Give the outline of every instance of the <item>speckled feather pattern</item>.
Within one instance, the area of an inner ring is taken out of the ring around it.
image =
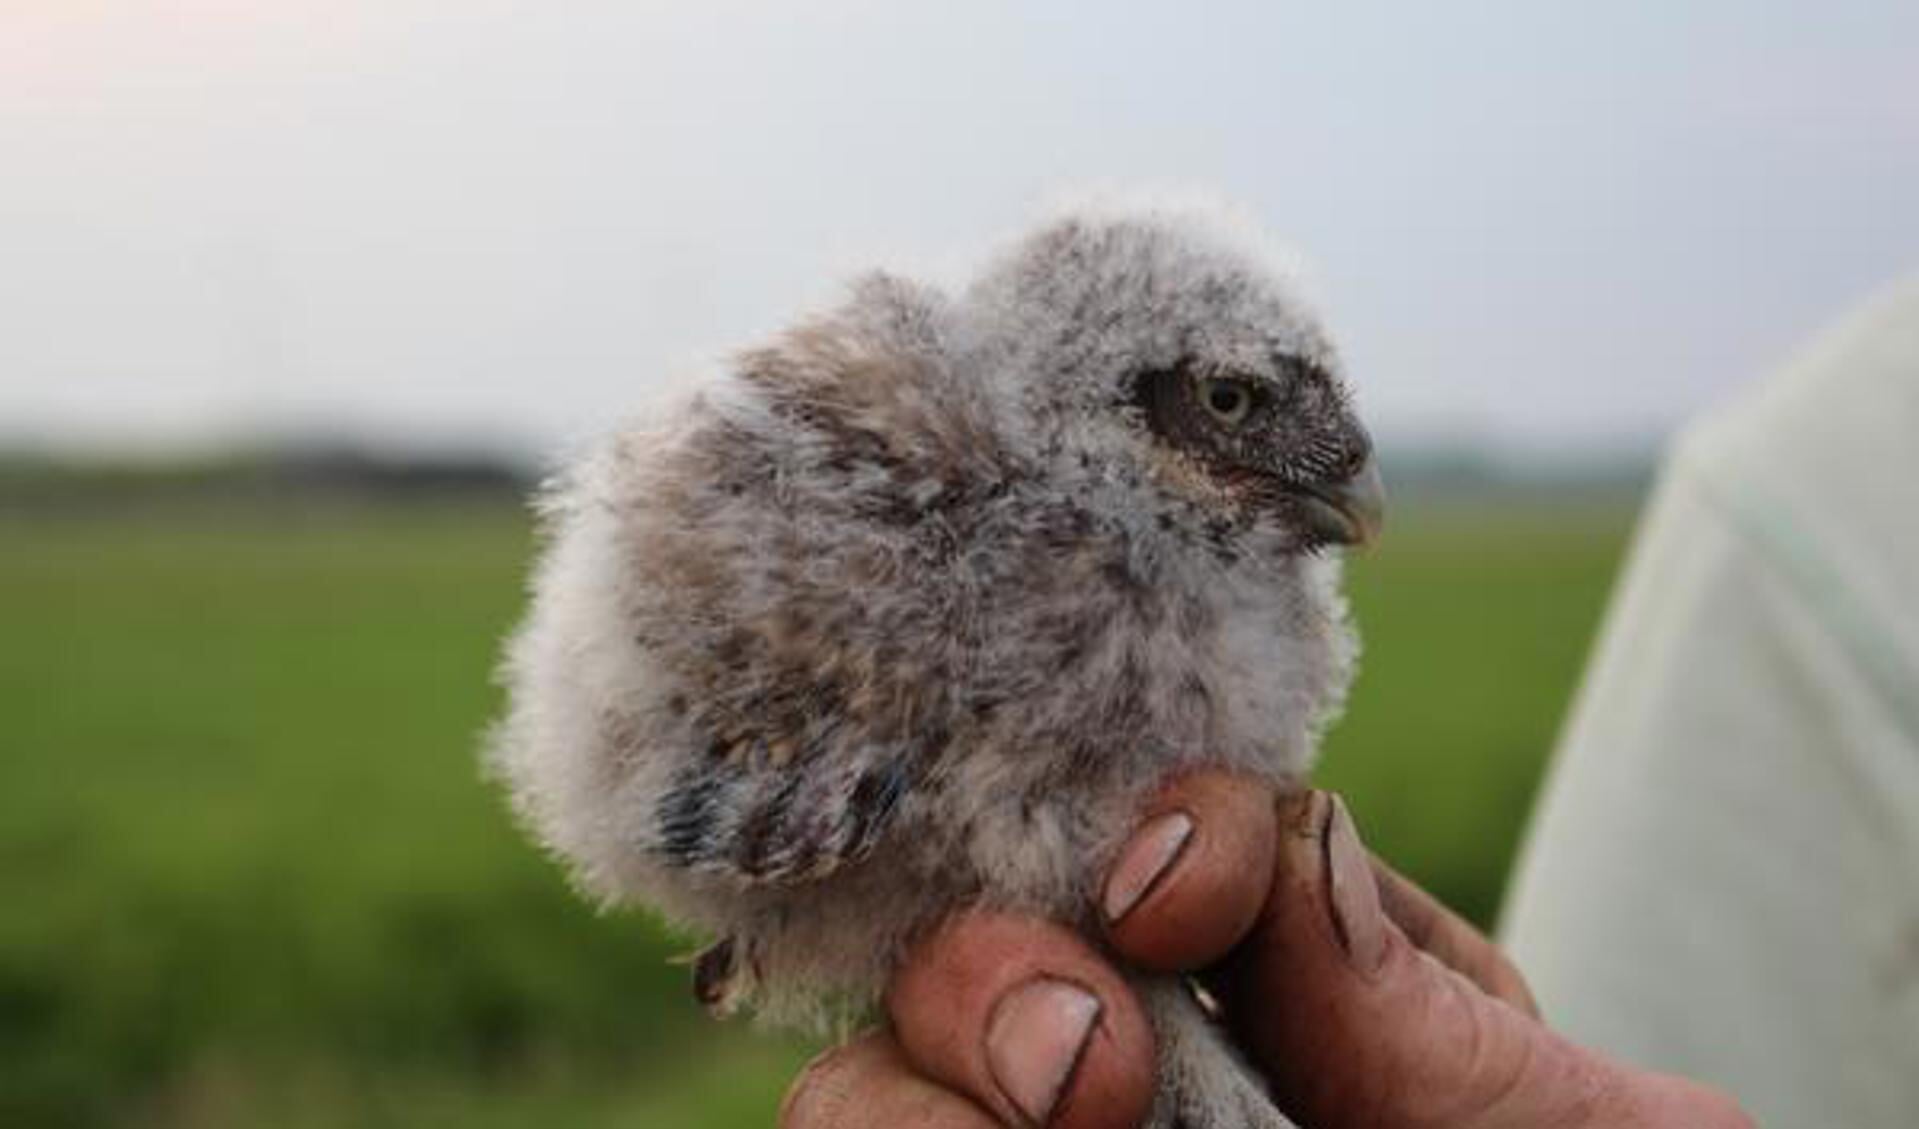
[[[734,940],[726,995],[779,1022],[807,1022],[869,1006],[914,935],[960,904],[986,903],[1087,922],[1099,877],[1147,791],[1182,766],[1222,763],[1294,783],[1309,769],[1319,729],[1338,707],[1355,655],[1332,555],[1310,550],[1286,521],[1238,504],[1197,459],[1153,441],[1128,393],[1133,375],[1188,359],[1248,372],[1299,356],[1336,375],[1337,357],[1288,281],[1212,214],[1147,210],[1060,218],[1014,245],[957,298],[880,273],[858,280],[845,303],[739,355],[724,373],[653,420],[618,432],[550,487],[532,609],[503,667],[511,705],[490,741],[489,760],[530,828],[598,898],[655,906],[677,922]],[[1180,1108],[1217,1120],[1223,1100],[1188,1097]]]

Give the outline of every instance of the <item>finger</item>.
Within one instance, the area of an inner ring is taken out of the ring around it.
[[[1371,860],[1383,911],[1415,946],[1474,982],[1479,988],[1536,1018],[1540,1013],[1529,986],[1503,951],[1464,919],[1374,855]]]
[[[1108,873],[1101,900],[1102,917],[1114,948],[1136,967],[1156,971],[1189,970],[1216,962],[1245,935],[1258,915],[1270,886],[1275,846],[1274,794],[1270,786],[1246,775],[1204,770],[1177,778],[1157,794]]]
[[[1653,1124],[1742,1125],[1735,1107],[1700,1087],[1634,1071],[1576,1047],[1416,947],[1383,910],[1380,886],[1345,808],[1334,796],[1311,793],[1283,802],[1273,888],[1251,936],[1215,974],[1214,987],[1228,1023],[1270,1083],[1282,1110],[1303,1124],[1394,1127],[1441,1124],[1460,1129],[1519,1127],[1574,1129]]]
[[[1051,922],[977,910],[956,917],[914,948],[888,992],[887,1005],[905,1055],[923,1075],[972,1098],[1007,1125],[1045,1125],[1073,1129],[1132,1129],[1147,1116],[1154,1089],[1154,1040],[1139,1003],[1118,974],[1076,934]]]
[[[817,1057],[798,1077],[783,1101],[778,1122],[781,1129],[1000,1129],[1000,1122],[979,1106],[959,1094],[927,1080],[914,1071],[890,1034],[875,1030]]]
[[[1725,1093],[1685,1078],[1656,1074],[1643,1074],[1641,1084],[1628,1096],[1626,1120],[1618,1122],[1622,1129],[1650,1126],[1683,1126],[1687,1129],[1756,1129],[1754,1121]]]

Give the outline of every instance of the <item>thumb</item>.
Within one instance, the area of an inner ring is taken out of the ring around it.
[[[1382,909],[1380,883],[1343,802],[1326,793],[1310,792],[1283,800],[1273,885],[1251,934],[1209,978],[1228,1024],[1268,1078],[1280,1108],[1313,1129],[1360,1125],[1382,1127],[1444,1126],[1448,1129],[1597,1129],[1614,1126],[1740,1127],[1750,1124],[1726,1098],[1685,1080],[1636,1071],[1570,1043],[1412,944]]]

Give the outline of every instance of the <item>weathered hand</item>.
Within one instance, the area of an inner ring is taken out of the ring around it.
[[[1726,1096],[1685,1080],[1630,1068],[1565,1041],[1540,1023],[1522,978],[1497,949],[1461,919],[1366,853],[1340,800],[1317,791],[1270,802],[1263,787],[1222,774],[1201,772],[1175,782],[1157,799],[1108,877],[1103,905],[1111,949],[1139,969],[1192,972],[1218,1003],[1223,1018],[1287,1115],[1310,1129],[1362,1126],[1448,1129],[1599,1129],[1674,1126],[1733,1129],[1751,1124]],[[919,946],[886,999],[892,1022],[820,1057],[796,1082],[781,1113],[784,1129],[982,1129],[1043,1124],[1071,1129],[1134,1129],[1147,1115],[1153,1092],[1153,1038],[1137,1000],[1108,960],[1075,933],[1045,921],[971,912],[955,919]]]

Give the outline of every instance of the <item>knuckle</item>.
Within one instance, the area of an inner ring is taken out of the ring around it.
[[[870,1036],[823,1051],[806,1064],[785,1093],[776,1122],[783,1129],[842,1129],[850,1124],[844,1113],[861,1076],[873,1068],[877,1056],[873,1044],[877,1036]]]

